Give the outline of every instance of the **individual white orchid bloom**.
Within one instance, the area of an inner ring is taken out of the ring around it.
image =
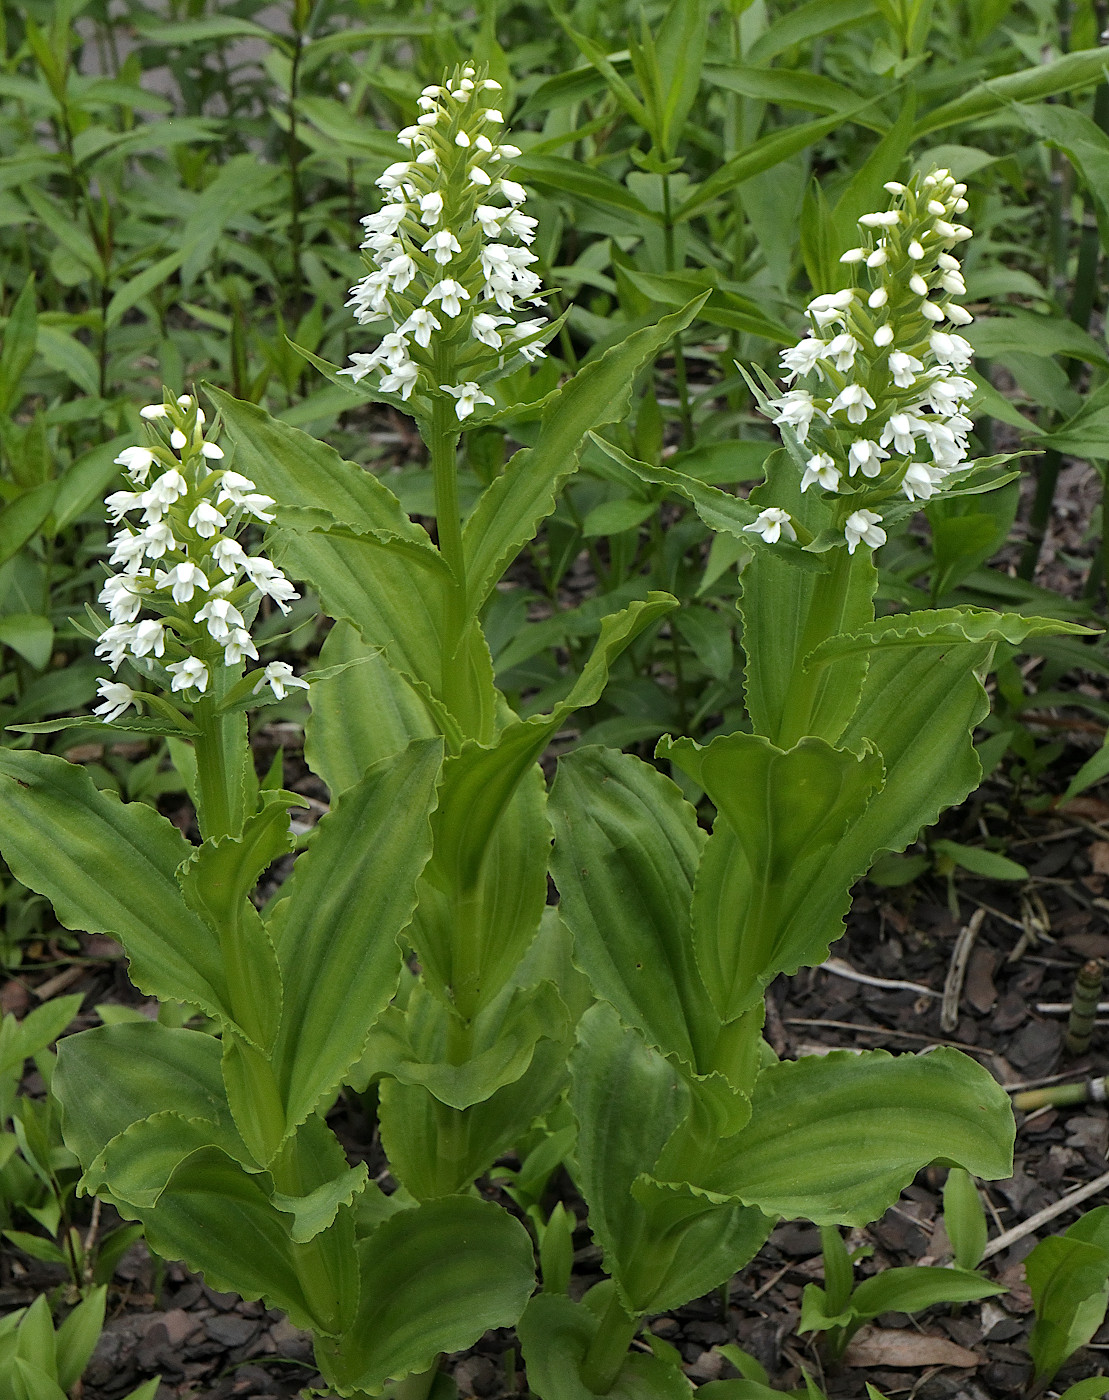
[[[93,713],[100,716],[104,723],[111,723],[122,715],[129,708],[134,707],[137,711],[139,693],[124,683],[101,679],[98,684],[98,694],[102,702],[93,707]]]
[[[885,543],[887,537],[885,532],[881,527],[882,516],[865,508],[854,512],[847,517],[845,524],[845,536],[849,553],[853,554],[860,542],[872,548],[876,548]]]
[[[309,682],[301,677],[296,676],[288,663],[277,661],[268,664],[264,669],[263,675],[253,689],[253,694],[258,694],[268,685],[276,700],[282,700],[290,688],[310,689]]]
[[[190,656],[180,661],[168,664],[165,669],[172,675],[171,690],[178,693],[192,688],[202,694],[206,692],[209,682],[209,669],[205,662],[195,657]]]
[[[744,532],[758,533],[766,543],[773,544],[778,542],[782,537],[793,542],[797,538],[789,512],[776,507],[762,509],[754,522],[743,527]]]
[[[460,421],[472,415],[478,404],[494,405],[496,400],[484,393],[478,383],[471,381],[456,386],[444,385],[438,386],[445,392],[456,398],[455,413]]]

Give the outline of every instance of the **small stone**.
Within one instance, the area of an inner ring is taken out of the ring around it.
[[[238,1347],[243,1346],[252,1339],[257,1330],[257,1324],[253,1320],[235,1315],[223,1314],[211,1318],[207,1321],[206,1328],[209,1337],[229,1347]]]

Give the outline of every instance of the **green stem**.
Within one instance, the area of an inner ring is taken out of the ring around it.
[[[581,1379],[588,1389],[598,1395],[608,1394],[618,1377],[626,1359],[629,1347],[639,1328],[639,1319],[628,1316],[614,1290],[581,1366]]]
[[[343,1313],[342,1303],[333,1273],[323,1252],[320,1238],[316,1237],[305,1243],[292,1246],[297,1275],[315,1316],[331,1330],[338,1331]],[[268,1167],[277,1191],[290,1196],[303,1196],[308,1186],[297,1138],[292,1137]]]
[[[693,445],[693,430],[686,369],[680,334],[672,342],[675,365],[675,376],[679,399],[682,430],[682,445],[687,448]],[[676,272],[675,229],[672,214],[672,195],[669,175],[665,173],[662,177],[665,257],[667,273]]]
[[[202,699],[195,708],[194,717],[201,731],[193,741],[197,767],[198,817],[202,840],[240,835],[244,816],[243,778],[245,755],[242,739],[242,715],[216,714],[217,696]],[[217,663],[213,668],[213,685],[219,685],[223,668]]]
[[[426,1371],[410,1374],[402,1380],[394,1383],[389,1387],[386,1393],[388,1400],[426,1400],[432,1390],[436,1377],[439,1373],[439,1362],[437,1358],[435,1363]]]

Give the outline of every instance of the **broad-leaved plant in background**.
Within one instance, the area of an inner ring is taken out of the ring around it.
[[[970,734],[987,709],[980,679],[996,645],[1060,626],[963,608],[874,618],[874,557],[884,524],[930,496],[996,486],[999,461],[965,467],[964,347],[953,332],[960,194],[942,172],[897,188],[893,209],[863,218],[871,292],[856,287],[812,302],[813,333],[785,361],[812,386],[759,395],[786,438],[752,504],[675,472],[633,461],[598,434],[627,417],[634,380],[694,318],[708,293],[595,357],[547,395],[527,395],[527,374],[556,326],[535,313],[543,297],[494,81],[468,64],[425,92],[365,228],[366,273],[349,301],[368,339],[343,370],[315,360],[338,384],[413,416],[427,449],[435,491],[435,538],[378,479],[306,434],[213,387],[211,429],[195,397],[173,391],[144,410],[149,437],[119,453],[130,482],[107,500],[117,526],[95,647],[107,664],[99,710],[108,729],[169,736],[196,798],[199,844],[149,807],[101,793],[81,767],[30,750],[1,752],[0,850],[17,877],[49,897],[63,925],[120,937],[141,991],[203,1012],[206,1029],[132,1023],[102,1026],[64,1041],[54,1082],[85,1186],[143,1225],[152,1249],[313,1329],[319,1368],[337,1395],[436,1394],[438,1354],[468,1347],[487,1327],[519,1324],[533,1390],[544,1398],[689,1395],[689,1384],[667,1355],[627,1354],[642,1317],[701,1294],[745,1264],[782,1214],[833,1226],[874,1220],[924,1164],[943,1157],[987,1178],[1009,1172],[1012,1126],[1005,1095],[977,1065],[950,1051],[894,1058],[880,1051],[779,1064],[761,1038],[764,989],[777,974],[821,961],[841,930],[851,885],[880,851],[897,850],[979,780]],[[591,434],[624,472],[687,496],[706,523],[750,545],[742,602],[749,727],[705,744],[665,740],[659,751],[716,810],[711,836],[670,778],[634,756],[588,748],[564,761],[549,803],[539,756],[573,711],[599,699],[612,660],[676,607],[660,593],[605,618],[594,652],[551,712],[521,720],[497,689],[481,617],[499,581],[554,507]],[[534,1135],[567,1091],[577,1139],[560,1150],[585,1198],[610,1277],[577,1305],[552,1290],[536,1296],[532,1240],[521,1222],[474,1188],[498,1157]],[[292,846],[287,810],[301,800],[254,777],[246,713],[306,685],[311,706],[305,753],[333,800],[288,876],[267,899],[255,887]],[[334,621],[315,671],[256,666],[255,616],[296,597],[290,577],[308,586]],[[325,1117],[343,1083],[378,1086],[381,1136],[398,1189],[388,1196],[347,1160]],[[460,440],[473,428],[521,417],[520,401],[540,425],[463,518],[456,482]],[[552,837],[560,910],[546,908]]]

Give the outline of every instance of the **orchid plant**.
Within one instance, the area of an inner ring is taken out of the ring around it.
[[[109,1024],[66,1039],[54,1083],[84,1184],[143,1225],[152,1249],[313,1329],[319,1368],[334,1395],[446,1396],[437,1358],[518,1321],[532,1390],[546,1400],[689,1395],[673,1356],[628,1352],[643,1317],[705,1292],[747,1262],[779,1215],[802,1215],[827,1226],[875,1219],[920,1167],[942,1155],[987,1178],[1007,1175],[1013,1125],[1004,1094],[980,1068],[952,1051],[895,1059],[878,1052],[780,1064],[762,1039],[763,991],[776,974],[820,961],[841,930],[851,885],[880,851],[900,849],[979,778],[970,733],[987,708],[979,677],[996,647],[1061,625],[964,609],[873,616],[879,528],[933,493],[989,489],[1001,463],[966,466],[962,342],[937,328],[960,284],[949,252],[963,195],[944,174],[898,186],[895,207],[861,221],[881,239],[847,257],[879,279],[868,298],[855,287],[812,302],[812,334],[783,358],[814,387],[758,396],[786,438],[752,504],[621,452],[602,433],[628,416],[635,378],[693,322],[705,297],[629,337],[523,408],[502,387],[538,358],[557,325],[544,320],[524,190],[511,179],[496,79],[468,64],[423,93],[400,160],[382,175],[383,206],[364,220],[367,270],[349,302],[371,341],[344,369],[313,361],[352,394],[412,414],[426,445],[435,494],[435,537],[405,512],[385,482],[255,406],[208,387],[219,421],[209,430],[195,397],[170,393],[143,411],[149,439],[119,454],[131,486],[108,497],[114,538],[96,647],[111,668],[98,710],[108,730],[169,735],[194,779],[198,843],[150,808],[98,791],[81,767],[29,750],[0,750],[0,850],[19,879],[50,898],[63,925],[120,937],[141,990],[204,1015],[205,1025]],[[600,697],[611,660],[677,605],[659,593],[606,618],[593,654],[552,712],[521,720],[496,688],[481,615],[498,582],[550,513],[591,435],[620,469],[687,498],[708,524],[748,546],[742,601],[749,727],[704,744],[665,740],[659,752],[717,812],[710,836],[674,782],[640,758],[593,748],[564,759],[550,799],[538,758],[573,710]],[[578,1304],[553,1289],[534,1296],[533,1242],[520,1220],[474,1188],[498,1157],[556,1122],[567,1094],[574,1131],[553,1139],[582,1192],[611,1277]],[[255,779],[245,712],[307,687],[306,755],[333,800],[282,884],[262,895],[258,880],[292,848],[287,811],[301,799]],[[254,666],[253,614],[297,597],[288,577],[306,582],[333,623],[313,672]],[[397,1189],[388,1194],[346,1158],[325,1117],[342,1085],[377,1086],[381,1137]],[[470,429],[532,415],[540,424],[463,520],[456,483],[459,442]],[[547,907],[549,867],[562,903]]]

